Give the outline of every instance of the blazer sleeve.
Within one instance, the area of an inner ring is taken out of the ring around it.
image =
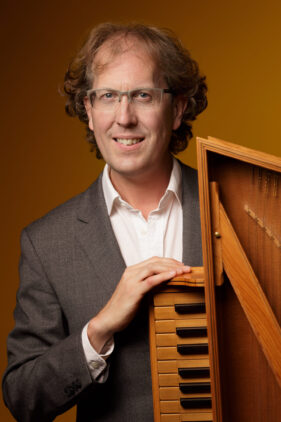
[[[30,239],[27,230],[23,230],[21,241],[22,253],[20,263],[20,283],[14,315],[15,321],[15,327],[8,338],[8,367],[3,378],[3,389],[4,401],[18,422],[50,422],[59,414],[76,404],[84,390],[93,382],[85,358],[82,346],[81,331],[69,335],[67,323],[63,314],[61,306]]]

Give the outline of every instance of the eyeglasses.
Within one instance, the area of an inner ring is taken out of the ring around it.
[[[132,104],[136,107],[143,108],[148,108],[156,106],[161,103],[164,92],[165,93],[173,94],[170,89],[154,88],[142,88],[126,91],[121,91],[112,89],[104,88],[101,89],[92,89],[87,91],[87,96],[91,103],[92,107],[101,110],[112,110],[121,100],[124,95],[128,97],[128,102]]]

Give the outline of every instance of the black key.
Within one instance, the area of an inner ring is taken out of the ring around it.
[[[202,354],[208,354],[208,344],[180,344],[178,345],[177,346],[177,351],[182,355]]]
[[[204,313],[206,312],[205,307],[205,303],[203,302],[201,303],[195,303],[179,304],[175,304],[175,311],[180,314],[185,314],[200,313]]]
[[[184,338],[193,337],[206,337],[207,335],[207,327],[179,327],[177,328],[176,329],[176,334],[180,337]]]
[[[210,369],[207,367],[196,367],[192,368],[178,368],[178,373],[181,377],[185,379],[190,378],[206,378],[210,377]]]
[[[182,407],[186,409],[207,409],[212,407],[212,403],[211,398],[180,398],[180,402]]]
[[[210,382],[199,382],[197,383],[180,383],[179,385],[180,391],[184,394],[206,393],[210,393],[211,389]]]

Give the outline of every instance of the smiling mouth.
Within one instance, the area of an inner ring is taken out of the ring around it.
[[[128,146],[134,145],[143,141],[145,139],[143,138],[134,138],[130,139],[120,138],[113,138],[115,142],[121,143],[122,144]]]

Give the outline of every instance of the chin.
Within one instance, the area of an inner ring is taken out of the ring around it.
[[[127,164],[114,166],[110,166],[113,171],[121,176],[121,175],[126,177],[126,176],[130,177],[140,175],[146,172],[150,167],[151,166],[143,165],[138,165],[135,163],[130,163],[132,164]]]

